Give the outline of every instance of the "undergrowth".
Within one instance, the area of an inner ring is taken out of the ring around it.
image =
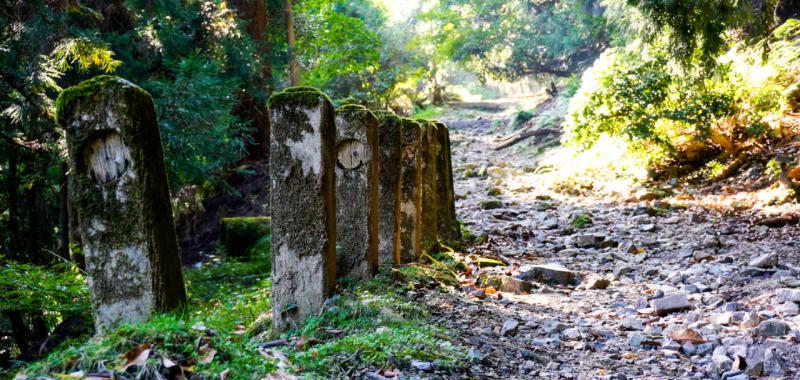
[[[247,379],[263,377],[279,369],[308,378],[348,378],[367,370],[408,369],[413,360],[431,362],[436,370],[456,371],[467,355],[448,335],[447,331],[430,323],[427,309],[404,296],[405,291],[426,287],[457,285],[455,271],[463,269],[463,264],[449,252],[428,256],[428,264],[415,264],[385,271],[370,281],[361,282],[341,281],[337,295],[329,299],[322,311],[297,328],[281,335],[289,344],[279,349],[284,355],[275,355],[275,350],[264,349],[262,344],[275,338],[271,333],[271,285],[268,257],[252,262],[229,261],[209,264],[185,271],[190,304],[182,310],[155,316],[143,323],[124,325],[100,337],[86,337],[65,342],[43,360],[15,368],[7,375],[28,378],[43,376],[51,378],[83,378],[92,374],[119,379],[148,378],[180,378],[180,373],[189,378],[208,379],[212,378]],[[137,362],[137,355],[146,358]]]
[[[82,378],[92,373],[107,375],[114,374],[115,378],[135,378],[180,372],[200,378],[218,378],[220,373],[227,370],[229,379],[249,379],[253,376],[267,375],[276,368],[275,364],[261,356],[254,342],[250,338],[245,327],[254,323],[262,312],[271,308],[271,284],[268,271],[264,271],[267,260],[252,262],[229,262],[208,265],[185,272],[190,299],[189,306],[176,312],[154,316],[146,322],[124,325],[100,337],[65,342],[46,358],[19,370],[21,379],[47,375],[63,378]],[[151,349],[150,358],[144,363],[122,370],[131,360],[122,355],[144,349]]]
[[[370,281],[356,284],[344,289],[322,313],[309,319],[303,327],[289,332],[284,337],[302,337],[302,342],[309,342],[307,349],[287,348],[283,350],[302,375],[317,378],[351,378],[368,370],[409,368],[412,360],[432,362],[435,368],[443,370],[456,370],[466,357],[464,351],[454,344],[447,331],[428,322],[429,314],[425,307],[411,301],[400,295],[404,287],[393,285],[387,272]],[[405,273],[418,271],[409,265],[401,270]],[[421,277],[408,278],[407,285],[413,287],[414,281]]]

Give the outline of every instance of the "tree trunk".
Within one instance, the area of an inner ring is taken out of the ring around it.
[[[60,165],[59,201],[59,242],[58,255],[67,262],[70,258],[70,251],[69,247],[70,237],[69,211],[68,200],[68,182],[67,178],[68,166],[68,162],[62,162]]]
[[[271,63],[266,57],[268,49],[266,42],[266,28],[268,24],[266,5],[265,0],[234,0],[230,3],[237,9],[238,17],[247,23],[246,29],[247,33],[256,43],[256,61],[262,61],[262,82],[255,86],[269,94],[272,74]],[[247,158],[256,161],[266,159],[269,155],[269,146],[270,124],[266,102],[258,99],[250,93],[244,93],[240,98],[239,104],[233,112],[244,121],[251,121],[253,130],[252,142],[248,143],[247,149],[249,153]]]
[[[299,83],[299,77],[298,66],[296,56],[296,40],[291,0],[285,0],[285,15],[288,40],[290,75],[289,77],[291,86],[297,86]]]
[[[9,258],[19,260],[19,247],[18,243],[20,238],[19,221],[19,209],[18,186],[18,156],[13,152],[9,157],[8,166],[8,171],[6,188],[8,196],[8,203],[9,217],[7,223],[8,232],[10,236],[8,247]]]

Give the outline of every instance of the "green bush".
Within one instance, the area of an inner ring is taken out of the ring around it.
[[[220,235],[220,246],[224,254],[229,257],[251,257],[268,252],[271,218],[269,217],[233,217],[231,218],[223,218],[221,222]]]
[[[515,131],[521,128],[523,125],[534,117],[533,113],[524,110],[516,113],[514,117],[510,122],[507,128],[508,131]]]

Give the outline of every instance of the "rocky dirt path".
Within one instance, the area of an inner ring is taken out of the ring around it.
[[[746,214],[697,206],[688,195],[657,199],[659,192],[619,193],[615,196],[569,196],[538,187],[536,158],[526,149],[491,150],[497,127],[491,123],[466,123],[452,131],[458,215],[474,235],[486,237],[464,255],[469,267],[455,292],[433,292],[414,295],[434,309],[438,320],[458,333],[457,339],[470,350],[470,372],[464,377],[505,379],[520,378],[610,378],[615,379],[704,378],[741,379],[764,377],[797,379],[800,365],[800,316],[800,276],[797,225],[770,227],[754,224]]]

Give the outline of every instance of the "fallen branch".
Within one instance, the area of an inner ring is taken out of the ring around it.
[[[504,149],[524,140],[531,137],[540,137],[545,136],[550,134],[557,135],[561,133],[559,129],[549,128],[541,128],[543,129],[527,130],[522,130],[515,134],[510,136],[496,146],[492,148],[497,151]]]
[[[742,165],[748,161],[751,156],[743,152],[738,155],[736,159],[725,167],[721,172],[712,179],[712,183],[726,179],[739,169]]]

